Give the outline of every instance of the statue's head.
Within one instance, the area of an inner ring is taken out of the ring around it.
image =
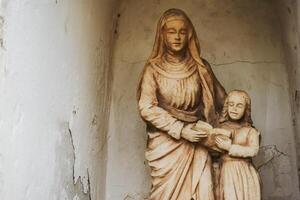
[[[176,53],[180,52],[185,51],[188,43],[188,40],[191,35],[191,25],[188,18],[184,12],[178,9],[170,9],[165,12],[162,18],[163,18],[161,26],[162,28],[163,37],[164,43],[164,47],[170,51]]]
[[[247,92],[240,90],[232,90],[228,95],[225,101],[222,113],[220,120],[221,123],[227,121],[233,121],[241,123],[245,125],[252,125],[253,123],[251,117],[251,101],[250,97]]]
[[[200,56],[200,47],[196,33],[193,25],[188,17],[185,12],[179,9],[172,8],[164,12],[159,21],[157,25],[157,30],[154,45],[149,61],[153,61],[161,59],[164,54],[169,51],[175,53],[184,51],[184,52],[188,51],[191,56],[199,65],[204,66],[204,65]]]

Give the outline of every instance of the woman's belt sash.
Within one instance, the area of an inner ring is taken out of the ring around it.
[[[201,115],[199,113],[199,108],[194,109],[196,110],[191,111],[187,111],[181,110],[160,102],[159,105],[161,107],[167,111],[174,117],[182,121],[191,123],[193,122],[197,122],[201,117]]]

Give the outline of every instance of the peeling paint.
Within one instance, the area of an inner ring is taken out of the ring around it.
[[[69,127],[68,131],[70,136],[70,141],[72,145],[73,155],[73,157],[74,161],[72,170],[73,172],[73,182],[75,186],[78,184],[80,184],[82,189],[82,192],[88,196],[88,200],[91,200],[91,192],[90,177],[88,169],[87,170],[87,190],[83,189],[85,188],[84,186],[84,182],[83,184],[82,179],[80,175],[76,180],[75,175],[75,167],[76,157],[76,153],[73,139],[72,132]]]
[[[60,141],[56,147],[56,178],[57,176],[56,182],[53,188],[53,192],[57,196],[53,199],[67,199],[65,200],[73,199],[88,200],[92,200],[91,188],[90,175],[89,169],[86,169],[87,173],[87,191],[84,190],[84,184],[81,177],[75,178],[74,171],[74,165],[76,161],[76,152],[73,139],[72,132],[68,128],[68,123],[64,123],[62,126],[62,137]]]

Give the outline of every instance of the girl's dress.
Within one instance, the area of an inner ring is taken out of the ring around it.
[[[258,173],[253,164],[251,158],[257,155],[259,148],[259,137],[260,133],[255,129],[251,127],[241,127],[243,128],[234,129],[232,137],[232,145],[228,153],[222,156],[222,163],[220,177],[220,200],[261,200],[260,182]]]

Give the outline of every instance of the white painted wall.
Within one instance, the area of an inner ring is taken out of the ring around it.
[[[118,36],[115,42],[113,61],[114,74],[108,143],[107,189],[106,194],[107,200],[133,199],[140,200],[147,197],[150,188],[148,168],[144,160],[144,153],[146,145],[146,138],[145,125],[138,115],[135,96],[138,79],[146,60],[150,54],[153,45],[157,22],[162,13],[167,9],[174,7],[184,9],[190,17],[197,31],[204,58],[210,62],[218,78],[228,91],[232,89],[243,89],[248,91],[252,97],[253,103],[253,115],[255,126],[262,132],[262,147],[259,155],[256,160],[257,166],[261,166],[259,170],[262,178],[263,188],[263,196],[265,200],[299,200],[299,187],[297,173],[295,145],[286,67],[279,19],[272,1],[262,0],[235,1],[201,0],[191,0],[187,1],[175,0],[158,1],[154,0],[145,1],[133,0],[125,0],[120,3],[119,11],[120,15],[118,30]]]
[[[106,150],[105,143],[109,105],[110,57],[114,19],[113,18],[114,0],[1,0],[1,16],[4,22],[2,39],[0,73],[0,200],[77,200],[90,199],[99,200],[104,199]],[[72,181],[78,182],[75,186]],[[90,184],[91,194],[88,190]]]

